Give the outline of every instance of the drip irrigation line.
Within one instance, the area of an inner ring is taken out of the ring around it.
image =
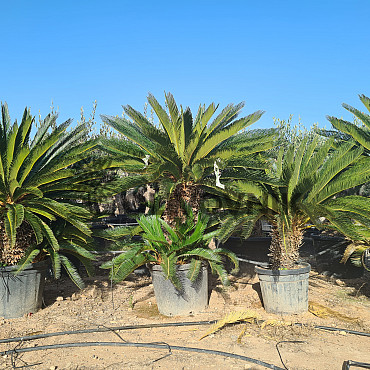
[[[256,261],[243,258],[241,258],[238,254],[237,257],[238,261],[245,262],[259,266],[267,268],[269,265],[269,263]]]
[[[183,322],[163,323],[157,324],[153,323],[151,324],[131,325],[125,326],[109,327],[105,326],[98,328],[76,330],[74,331],[67,331],[41,334],[10,338],[4,339],[0,339],[0,344],[4,343],[8,343],[21,341],[25,341],[39,339],[56,336],[68,335],[75,334],[82,334],[100,332],[116,331],[125,330],[132,330],[150,328],[155,328],[170,327],[174,326],[178,327],[183,326],[189,326],[214,324],[218,321],[214,320],[212,321]]]
[[[88,329],[84,329],[72,331],[66,331],[50,333],[39,334],[19,337],[0,339],[0,344],[4,343],[8,343],[22,341],[41,339],[49,337],[66,335],[79,334],[83,334],[99,332],[117,331],[124,330],[133,330],[149,328],[177,327],[186,326],[207,325],[214,324],[218,321],[216,319],[211,321],[182,322],[175,322],[155,324],[155,323],[148,324],[134,325],[111,327],[104,326],[102,327]],[[323,330],[345,332],[351,334],[370,337],[370,333],[357,331],[341,328],[322,326],[314,326],[314,328]],[[294,323],[294,325],[299,326],[305,326],[301,323]]]
[[[288,341],[283,341],[277,342],[275,346],[278,353],[279,357],[281,361],[281,362],[286,370],[289,370],[285,364],[283,360],[280,352],[279,345],[285,343],[297,343],[299,344],[304,343],[308,343],[304,341],[292,340],[286,340]]]
[[[100,346],[134,347],[152,348],[159,349],[168,349],[168,344],[146,343],[124,342],[78,342],[76,343],[68,343],[48,345],[33,347],[28,347],[0,352],[0,356],[9,355],[13,353],[21,353],[45,350],[63,348],[83,347]],[[179,346],[171,346],[171,351],[175,350],[189,352],[193,352],[211,354],[241,360],[275,370],[284,370],[283,368],[252,358],[245,356],[227,352],[199,348]]]
[[[351,366],[359,367],[363,368],[370,369],[370,365],[369,363],[355,362],[357,361],[348,360],[343,363],[343,365],[342,369],[345,370],[349,370]]]
[[[341,328],[317,325],[313,327],[316,329],[318,329],[332,331],[347,332],[345,333],[352,334],[362,336],[366,336],[370,337],[370,333],[367,332],[357,331],[349,329]],[[304,324],[300,323],[295,323],[294,325],[300,326],[304,326]]]

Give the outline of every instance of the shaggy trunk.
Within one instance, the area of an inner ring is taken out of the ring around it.
[[[9,241],[4,228],[3,221],[0,224],[0,265],[10,266],[12,265],[16,265],[23,256],[25,251],[32,243],[36,243],[36,240],[33,231],[31,227],[27,222],[23,222],[21,226],[17,230],[16,238],[16,242],[14,248],[11,248]]]
[[[188,204],[191,208],[194,214],[196,221],[200,206],[201,198],[202,200],[203,191],[200,186],[190,183],[183,183],[177,185],[167,201],[165,210],[163,214],[163,217],[166,222],[172,226],[176,223],[176,219],[183,223],[185,222],[186,212],[183,206],[184,203]]]
[[[302,244],[303,238],[303,233],[300,227],[292,225],[290,229],[286,229],[283,225],[279,225],[274,226],[272,232],[272,239],[270,247],[270,263],[273,270],[294,268],[299,258],[299,249]]]

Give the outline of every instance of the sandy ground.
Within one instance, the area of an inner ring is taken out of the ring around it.
[[[231,324],[212,334],[200,339],[210,328],[209,324],[186,326],[143,328],[127,330],[111,330],[99,333],[73,334],[26,341],[17,341],[0,345],[0,351],[47,345],[78,342],[155,343],[163,344],[163,348],[158,349],[123,346],[98,346],[51,349],[0,356],[0,369],[206,369],[262,369],[266,367],[240,359],[225,357],[207,353],[195,353],[180,351],[170,347],[183,346],[229,352],[262,361],[284,369],[342,369],[343,362],[347,360],[370,363],[370,337],[351,334],[341,331],[333,332],[314,328],[318,325],[345,328],[370,333],[370,285],[368,280],[330,280],[312,271],[310,279],[310,301],[336,311],[331,313],[316,307],[316,314],[326,317],[319,317],[310,312],[301,315],[279,316],[265,313],[260,300],[258,279],[247,265],[242,274],[232,278],[232,285],[225,289],[214,280],[211,284],[209,308],[193,316],[169,318],[158,313],[150,277],[133,275],[126,281],[111,287],[105,270],[97,276],[85,279],[87,287],[79,292],[68,279],[48,282],[44,293],[45,308],[34,314],[16,319],[0,320],[0,338],[6,338],[83,329],[108,328],[120,326],[179,322],[219,320],[234,311],[248,311],[257,317],[259,321]]]

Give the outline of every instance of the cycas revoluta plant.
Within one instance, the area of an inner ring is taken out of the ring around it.
[[[11,123],[6,103],[1,105],[2,111],[2,119],[0,128],[0,265],[19,265],[20,270],[28,263],[43,259],[46,255],[50,256],[56,278],[60,273],[62,264],[77,284],[82,285],[64,252],[80,257],[88,265],[87,259],[94,258],[76,239],[87,240],[91,233],[86,223],[90,216],[89,212],[76,204],[76,200],[86,197],[92,189],[85,183],[93,177],[93,171],[80,170],[78,174],[71,167],[86,158],[96,145],[94,141],[83,141],[80,139],[86,135],[86,125],[79,125],[71,131],[66,131],[71,121],[69,120],[60,125],[56,125],[56,115],[50,113],[41,124],[32,139],[31,132],[34,120],[29,110],[25,109],[21,123]],[[60,224],[68,230],[68,236],[62,232]]]
[[[282,147],[272,167],[271,174],[276,177],[276,183],[255,184],[242,179],[229,185],[240,195],[234,199],[241,205],[239,212],[229,215],[228,221],[223,224],[223,234],[225,239],[237,226],[244,225],[247,235],[256,219],[265,216],[273,226],[271,248],[271,265],[273,269],[290,268],[298,261],[298,251],[302,242],[303,232],[311,223],[320,228],[325,227],[336,230],[353,239],[361,239],[365,234],[369,236],[370,226],[370,199],[355,195],[339,197],[336,196],[345,190],[364,183],[370,179],[370,158],[362,155],[364,148],[356,146],[353,142],[344,143],[338,148],[332,151],[333,138],[321,143],[317,136],[305,138],[296,144],[291,144],[286,148]],[[320,222],[321,218],[325,218],[325,222]]]
[[[234,264],[236,270],[238,267],[238,261],[235,255],[231,252],[222,248],[210,249],[208,246],[211,239],[217,235],[218,230],[207,232],[207,228],[209,217],[201,212],[199,212],[197,222],[195,216],[190,207],[184,206],[187,216],[183,222],[177,221],[172,227],[157,215],[153,215],[147,216],[143,215],[138,219],[139,227],[135,229],[142,236],[143,242],[137,242],[135,246],[130,242],[129,250],[101,266],[103,268],[111,270],[111,277],[116,281],[120,281],[126,278],[129,274],[142,265],[147,263],[160,264],[163,270],[165,277],[170,280],[177,289],[181,291],[181,283],[176,273],[176,267],[178,264],[191,263],[188,278],[193,282],[196,280],[201,268],[203,261],[208,262],[212,272],[218,275],[224,285],[228,285],[228,276],[222,259],[224,256],[230,259]],[[119,236],[119,228],[118,231],[112,233],[115,237]],[[123,242],[120,248],[125,249],[125,243]]]
[[[245,129],[260,118],[263,112],[259,111],[240,119],[236,118],[245,104],[241,103],[236,105],[231,104],[226,107],[211,121],[218,107],[213,103],[206,107],[201,104],[194,119],[189,108],[178,107],[172,95],[168,92],[165,96],[167,112],[150,93],[147,99],[159,121],[156,125],[130,106],[125,106],[124,110],[129,119],[116,117],[102,116],[102,120],[117,130],[124,138],[102,139],[101,147],[111,155],[112,167],[118,166],[131,175],[116,181],[118,191],[158,181],[163,198],[167,200],[163,217],[169,224],[174,225],[177,218],[183,221],[186,215],[181,203],[188,203],[192,208],[196,217],[205,187],[209,190],[224,187],[219,181],[219,171],[229,166],[237,166],[245,168],[259,168],[258,153],[273,147],[274,130],[260,130],[252,134]]]

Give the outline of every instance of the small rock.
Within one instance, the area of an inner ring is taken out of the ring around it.
[[[57,366],[52,366],[48,369],[51,370],[56,370],[57,368]]]
[[[65,299],[61,296],[58,296],[56,299],[56,301],[62,301]]]
[[[335,282],[338,286],[342,286],[342,287],[346,285],[345,282],[341,281],[343,280],[337,279],[336,278]]]
[[[347,335],[347,332],[342,330],[338,332],[340,333],[338,334],[343,335]]]

